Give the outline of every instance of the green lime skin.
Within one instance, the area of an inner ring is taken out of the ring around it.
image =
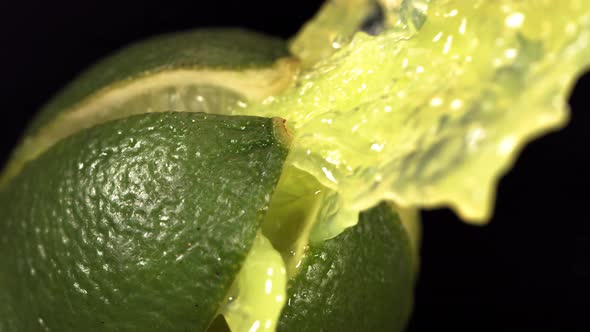
[[[412,251],[409,237],[398,216],[387,203],[381,204],[360,214],[359,223],[332,239],[310,246],[299,273],[288,285],[288,301],[282,313],[277,330],[282,332],[311,331],[379,331],[402,332],[409,317],[413,299],[413,290],[415,275],[412,259]]]
[[[233,117],[193,113],[154,113],[109,122],[83,131],[61,141],[25,167],[0,193],[0,261],[0,331],[205,331],[215,315],[253,242],[288,151],[274,119],[251,117]]]

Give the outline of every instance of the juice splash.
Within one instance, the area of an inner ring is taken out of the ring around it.
[[[289,93],[266,99],[261,106],[245,110],[249,114],[284,117],[293,129],[294,138],[288,163],[312,175],[333,193],[326,203],[334,207],[332,216],[316,228],[323,239],[335,236],[343,229],[354,224],[357,213],[387,198],[403,208],[426,208],[449,206],[468,222],[483,223],[490,219],[498,179],[514,162],[518,151],[529,141],[547,132],[564,126],[568,118],[567,98],[574,81],[590,64],[590,2],[582,0],[556,2],[547,0],[519,1],[399,1],[384,9],[389,10],[384,31],[375,37],[358,31],[351,41],[303,72]]]

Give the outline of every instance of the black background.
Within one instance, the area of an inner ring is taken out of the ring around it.
[[[589,165],[587,155],[590,149],[590,124],[586,107],[590,90],[590,75],[577,83],[570,101],[573,108],[571,122],[566,129],[546,136],[529,145],[521,154],[515,167],[500,183],[494,218],[487,227],[469,226],[461,222],[448,209],[424,212],[424,231],[421,272],[417,289],[416,305],[408,331],[590,331],[590,323],[584,315],[590,314],[590,296],[585,287],[590,281],[590,221],[586,212],[588,205]],[[1,27],[0,31],[1,89],[0,161],[4,162],[32,115],[53,94],[83,69],[114,50],[131,42],[160,33],[207,26],[241,26],[287,38],[295,33],[302,22],[310,18],[320,5],[319,1],[227,1],[208,2],[194,0],[190,2],[167,1],[111,3],[104,1],[36,1],[4,2],[0,3]]]

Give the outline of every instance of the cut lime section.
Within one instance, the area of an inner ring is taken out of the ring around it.
[[[83,74],[44,107],[27,132],[21,144],[15,151],[0,180],[0,186],[18,173],[24,163],[33,159],[58,141],[80,130],[107,121],[142,113],[171,111],[228,114],[279,93],[290,86],[298,69],[298,61],[288,57],[283,42],[269,37],[241,30],[224,29],[220,30],[201,30],[156,38],[133,45],[102,61]]]
[[[301,75],[294,88],[281,96],[267,99],[262,106],[246,109],[243,113],[287,118],[294,129],[292,150],[287,163],[314,176],[322,185],[334,191],[342,205],[341,225],[334,225],[328,233],[336,234],[355,222],[353,211],[362,211],[384,199],[391,200],[401,208],[426,208],[450,206],[463,218],[474,223],[482,223],[490,219],[497,180],[513,164],[517,153],[525,143],[548,131],[563,127],[568,117],[566,100],[574,80],[590,65],[590,2],[579,0],[562,1],[558,5],[546,0],[520,1],[405,1],[399,5],[412,10],[408,17],[412,20],[414,29],[393,27],[375,37],[359,32],[351,42]]]
[[[26,166],[0,193],[0,258],[3,263],[0,269],[0,331],[98,331],[204,331],[209,326],[251,250],[287,154],[287,148],[279,138],[284,136],[275,119],[188,113],[158,113],[135,116],[106,123],[79,132],[59,142]],[[259,288],[251,288],[250,292],[257,294]],[[273,264],[265,255],[264,263]]]

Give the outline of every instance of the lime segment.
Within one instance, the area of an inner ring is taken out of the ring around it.
[[[167,331],[205,330],[214,318],[252,246],[287,154],[287,148],[279,138],[284,136],[275,120],[266,118],[210,115],[196,113],[159,113],[139,115],[99,125],[73,135],[59,142],[26,166],[0,193],[0,258],[3,263],[0,274],[3,301],[0,305],[0,331],[68,330]]]

